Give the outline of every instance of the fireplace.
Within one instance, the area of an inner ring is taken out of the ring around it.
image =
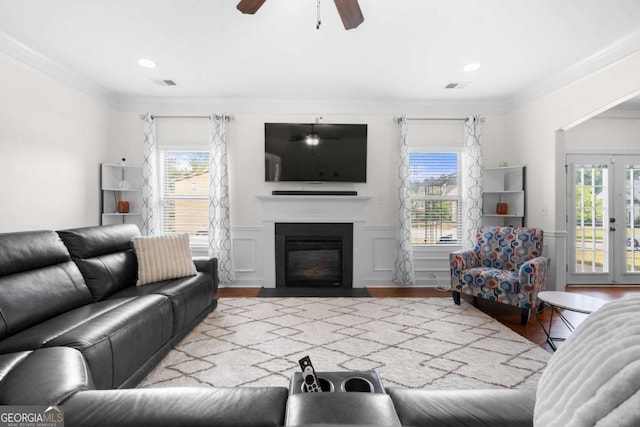
[[[275,230],[276,287],[329,287],[352,288],[353,276],[353,223],[275,223]]]

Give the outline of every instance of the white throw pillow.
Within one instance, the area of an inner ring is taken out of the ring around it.
[[[640,295],[633,295],[610,302],[591,314],[559,348],[550,360],[538,384],[534,415],[534,426],[539,427],[630,426],[640,426]]]
[[[189,243],[189,236],[186,232],[161,236],[145,237],[134,237],[132,241],[137,258],[138,264],[138,285],[143,285],[159,281],[195,275],[197,272],[192,259],[192,255]]]

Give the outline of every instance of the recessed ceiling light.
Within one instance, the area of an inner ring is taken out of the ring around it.
[[[145,58],[142,58],[138,60],[139,65],[146,68],[154,68],[156,67],[156,63],[149,59]]]
[[[481,65],[478,63],[470,63],[466,65],[465,65],[463,69],[466,72],[471,72],[475,71],[479,69]]]

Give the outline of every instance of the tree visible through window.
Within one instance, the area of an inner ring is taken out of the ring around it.
[[[162,229],[163,233],[186,232],[190,234],[190,241],[192,245],[206,245],[208,241],[209,173],[209,153],[205,151],[181,151],[161,150],[160,154],[161,162],[161,193]]]
[[[412,245],[455,244],[460,244],[462,232],[461,219],[461,196],[459,174],[459,153],[423,152],[412,152],[410,156],[410,183],[412,234]]]

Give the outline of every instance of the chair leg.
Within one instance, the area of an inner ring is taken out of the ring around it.
[[[461,304],[460,299],[460,292],[454,290],[452,293],[453,299],[455,304],[459,305]]]
[[[527,325],[528,321],[530,320],[531,310],[532,309],[520,308],[521,312],[521,324],[523,325]]]

